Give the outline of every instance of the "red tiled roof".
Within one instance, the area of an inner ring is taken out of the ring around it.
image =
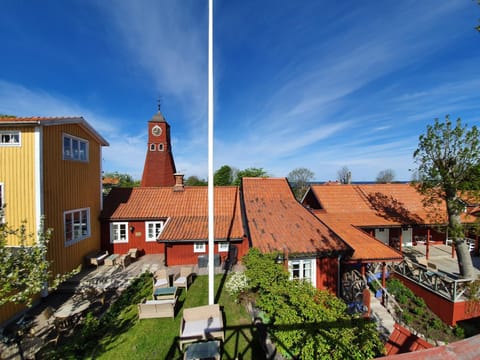
[[[173,191],[173,187],[149,187],[127,188],[113,188],[105,200],[101,218],[109,221],[169,219],[160,237],[162,241],[203,240],[208,238],[208,187],[190,187],[186,186],[183,191]],[[216,187],[214,192],[215,234],[215,239],[241,239],[244,234],[241,220],[239,195],[237,187]]]
[[[39,125],[46,126],[66,124],[78,124],[82,127],[94,137],[96,138],[99,143],[103,146],[107,146],[110,144],[82,117],[0,117],[0,126],[8,126],[31,125]]]
[[[111,177],[104,177],[102,180],[102,184],[105,185],[118,185],[120,181],[120,179],[119,178]]]
[[[447,345],[429,348],[412,352],[394,355],[389,355],[380,359],[388,360],[416,360],[420,359],[427,360],[469,360],[480,359],[480,335],[476,335],[476,336],[452,343]]]
[[[385,346],[385,348],[387,355],[392,355],[396,354],[412,352],[416,351],[430,348],[434,347],[433,345],[413,334],[408,330],[398,324],[394,324],[394,330],[390,336]]]
[[[340,217],[334,214],[327,214],[316,211],[313,213],[346,242],[354,251],[353,255],[347,260],[360,261],[402,261],[403,257],[401,253],[378,240],[352,225],[347,223]]]
[[[277,251],[286,251],[290,254],[333,254],[339,252],[351,251],[346,244],[311,213],[297,202],[286,179],[264,178],[242,178],[242,190],[247,224],[253,246],[266,253]]]
[[[312,185],[311,190],[326,213],[340,215],[345,222],[359,226],[397,226],[407,224],[429,224],[445,222],[445,204],[431,205],[427,208],[422,204],[423,196],[410,184],[374,184],[352,185],[348,184],[336,186]],[[470,222],[474,221],[474,217],[470,216],[462,221]]]

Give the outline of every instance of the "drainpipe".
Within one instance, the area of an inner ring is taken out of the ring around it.
[[[429,244],[430,234],[430,230],[428,227],[427,231],[426,242],[426,260],[429,260]]]
[[[337,290],[336,292],[338,297],[342,296],[341,295],[340,293],[341,285],[341,267],[340,269],[342,255],[340,254],[339,254],[337,259],[338,263],[337,268]]]

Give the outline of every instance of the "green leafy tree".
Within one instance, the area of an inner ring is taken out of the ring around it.
[[[464,234],[464,229],[461,222],[460,216],[465,206],[462,196],[463,192],[468,191],[471,197],[471,191],[480,189],[479,167],[480,163],[480,133],[474,125],[470,130],[466,126],[462,126],[461,119],[457,119],[456,124],[451,123],[448,114],[443,122],[436,119],[433,125],[428,125],[426,133],[419,137],[419,144],[414,153],[414,158],[418,166],[419,181],[418,189],[425,197],[425,206],[437,203],[439,198],[445,202],[448,222],[448,234],[455,244],[460,272],[465,278],[475,278],[475,272]]]
[[[214,185],[217,186],[228,186],[233,184],[237,170],[227,165],[223,165],[222,167],[217,170],[214,174]]]
[[[287,178],[291,185],[293,189],[296,198],[300,201],[308,188],[310,180],[313,180],[314,174],[312,171],[306,168],[296,168],[290,172],[287,176]]]
[[[60,283],[64,281],[69,277],[78,272],[79,268],[70,273],[53,277],[50,269],[51,261],[47,260],[47,253],[48,243],[51,237],[52,229],[44,230],[44,221],[42,217],[37,239],[33,234],[27,234],[25,221],[18,229],[13,229],[6,223],[0,223],[0,257],[2,260],[0,263],[0,306],[9,303],[25,304],[30,307],[33,297],[38,294],[48,286],[49,291],[56,289]],[[18,246],[13,247],[7,246],[7,239],[14,237]],[[0,209],[0,219],[3,215],[3,209]]]
[[[200,179],[196,176],[189,176],[185,181],[185,185],[188,186],[207,186],[208,184],[208,182],[206,180],[202,179]]]
[[[376,178],[376,182],[379,183],[389,183],[393,182],[395,178],[395,174],[394,170],[390,169],[386,169],[379,172]]]
[[[244,177],[268,177],[268,175],[266,171],[262,168],[255,168],[251,167],[253,168],[248,168],[237,172],[233,185],[239,186],[241,183],[241,179]]]
[[[124,173],[113,172],[109,172],[104,174],[104,178],[112,178],[120,180],[118,181],[120,182],[116,185],[119,187],[136,187],[140,186],[140,181],[138,180],[134,180],[132,176],[128,174]]]
[[[276,254],[262,254],[258,249],[252,248],[242,260],[246,267],[246,273],[249,285],[257,295],[256,304],[265,314],[269,321],[270,333],[280,352],[288,358],[315,359],[369,359],[381,355],[384,350],[383,344],[376,329],[375,323],[367,319],[347,314],[347,308],[344,302],[329,292],[317,289],[307,282],[295,280],[289,280],[289,275],[282,264],[277,264],[275,260]]]

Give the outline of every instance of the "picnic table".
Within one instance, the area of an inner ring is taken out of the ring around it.
[[[205,342],[194,343],[189,345],[184,355],[184,360],[203,359],[211,359],[220,360],[220,341],[207,341]]]
[[[82,300],[77,302],[71,299],[70,299],[61,306],[54,314],[55,318],[67,318],[81,313],[86,310],[90,307],[91,303],[89,300]]]

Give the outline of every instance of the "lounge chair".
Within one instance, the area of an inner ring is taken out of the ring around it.
[[[177,287],[178,288],[182,287],[186,289],[187,292],[189,287],[192,281],[193,274],[193,270],[192,267],[182,267],[180,271],[180,273],[179,277],[175,280],[173,285]]]
[[[209,305],[184,309],[180,327],[179,345],[181,349],[185,343],[194,342],[201,340],[218,339],[224,340],[224,330],[223,315],[218,304]]]
[[[153,282],[153,291],[158,288],[162,288],[169,287],[170,285],[170,281],[169,276],[166,270],[164,269],[160,269],[162,270],[158,270],[154,273]]]

